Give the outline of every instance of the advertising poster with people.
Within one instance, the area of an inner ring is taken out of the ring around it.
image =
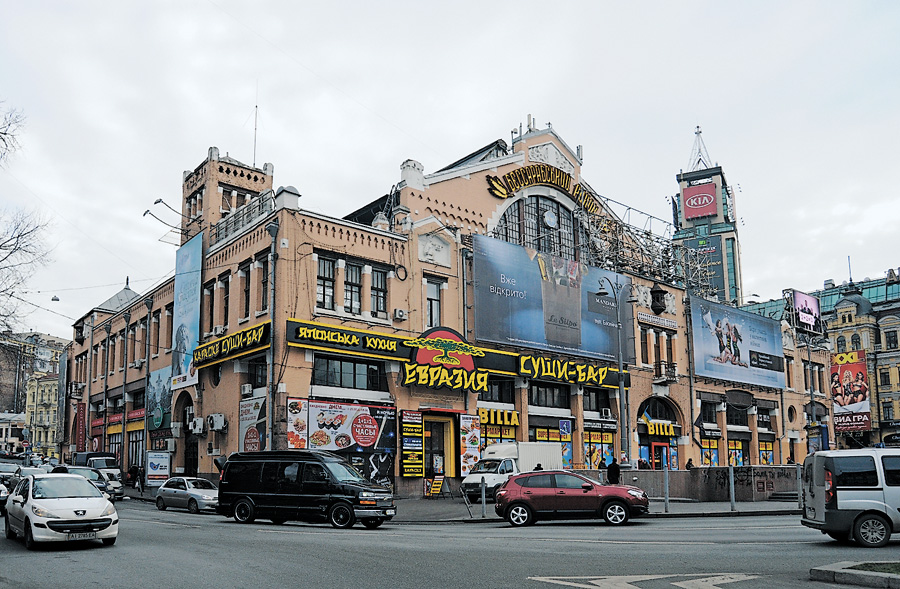
[[[461,476],[466,477],[480,457],[481,431],[480,419],[478,415],[460,415],[460,452]]]
[[[571,353],[611,361],[616,359],[617,315],[613,285],[622,285],[620,299],[624,341],[630,341],[633,336],[632,306],[623,302],[630,292],[631,278],[580,263],[488,237],[474,235],[475,334],[478,340],[564,353]],[[601,286],[610,293],[603,296],[598,295]]]
[[[774,388],[785,388],[784,362],[780,321],[758,315],[696,297],[691,297],[691,319],[696,375],[706,377]]]
[[[238,441],[240,450],[245,452],[266,450],[266,428],[267,420],[265,395],[242,400],[239,405],[239,437]]]
[[[800,291],[794,290],[792,296],[793,301],[792,303],[795,319],[796,317],[795,327],[811,333],[822,333],[823,329],[823,325],[820,313],[820,307],[818,298],[807,294]]]
[[[833,402],[834,418],[834,428],[836,433],[866,431],[871,429],[870,406],[870,395],[865,351],[860,350],[833,354],[831,358],[830,388]]]
[[[175,390],[198,383],[198,373],[193,364],[193,352],[199,342],[200,330],[201,273],[203,258],[202,231],[176,251],[176,272],[174,286],[174,297],[172,345],[171,389]]]

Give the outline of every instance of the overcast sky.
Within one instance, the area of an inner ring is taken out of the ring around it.
[[[339,217],[386,193],[400,179],[399,164],[414,158],[430,173],[499,138],[510,141],[510,131],[533,115],[540,128],[549,123],[571,147],[584,146],[583,178],[600,194],[671,222],[667,197],[677,192],[676,174],[689,166],[695,126],[700,126],[709,155],[736,189],[745,292],[776,299],[783,288],[816,289],[829,277],[839,283],[849,278],[848,255],[854,280],[883,277],[888,268],[900,266],[894,243],[900,219],[896,174],[900,152],[900,2],[527,2],[239,2],[219,0],[190,2],[3,2],[0,23],[0,101],[26,115],[20,150],[0,172],[0,207],[37,211],[52,223],[46,237],[54,260],[29,283],[22,327],[71,339],[73,321],[118,291],[130,276],[132,288],[142,294],[174,270],[176,248],[161,241],[167,228],[143,213],[148,209],[172,224],[179,218],[155,199],[180,208],[182,173],[202,163],[210,145],[249,165],[254,162],[254,108],[259,105],[255,164],[274,163],[276,186],[292,184],[302,193],[300,207]]]

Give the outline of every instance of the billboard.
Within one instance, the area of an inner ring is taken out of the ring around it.
[[[693,296],[691,300],[691,319],[695,373],[699,376],[774,388],[785,388],[785,380],[781,322]]]
[[[154,371],[150,374],[148,391],[146,397],[146,410],[149,411],[148,428],[152,430],[165,429],[171,426],[172,391],[169,376],[172,370],[167,367]]]
[[[831,361],[830,386],[833,403],[834,419],[834,428],[836,433],[863,431],[871,430],[870,411],[870,399],[865,351],[858,350],[849,352],[832,354]]]
[[[261,451],[266,450],[267,435],[266,430],[267,420],[265,395],[241,400],[239,404],[239,430],[238,447],[240,452]]]
[[[723,301],[728,301],[725,274],[725,267],[723,261],[723,253],[722,236],[718,235],[707,236],[684,240],[684,245],[701,253],[706,255],[706,261],[704,269],[708,272],[710,285],[714,290],[719,299]]]
[[[794,289],[791,296],[792,300],[791,304],[793,311],[793,315],[795,319],[794,326],[799,329],[814,333],[823,333],[823,323],[821,319],[819,300],[815,297]]]
[[[612,289],[605,279],[614,284],[628,285],[631,278],[491,238],[475,235],[473,264],[475,308],[475,336],[477,340],[613,361],[617,353],[617,327],[616,304]],[[623,330],[622,342],[631,342],[633,335],[632,307],[624,302],[632,289],[623,287],[620,298]],[[598,296],[601,282],[609,295]],[[624,357],[623,362],[631,362],[630,357]]]
[[[193,353],[200,340],[200,319],[201,275],[203,256],[201,232],[182,246],[176,253],[176,272],[174,286],[174,300],[172,342],[171,389],[175,390],[198,383],[198,374],[193,364]]]
[[[692,186],[686,186],[682,191],[682,200],[684,211],[684,216],[686,220],[702,217],[715,216],[717,213],[717,199],[716,195],[717,189],[715,183],[709,183]]]

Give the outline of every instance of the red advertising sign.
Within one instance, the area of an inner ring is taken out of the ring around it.
[[[684,209],[684,215],[685,219],[690,219],[702,217],[713,216],[717,214],[717,209],[716,186],[713,182],[705,184],[685,187],[682,192],[682,201]]]
[[[123,420],[123,415],[124,414],[120,413],[119,414],[111,415],[108,418],[108,423],[111,424],[121,423]]]
[[[256,427],[250,426],[247,430],[244,437],[243,446],[243,451],[252,452],[260,451],[260,435],[259,431]]]
[[[352,430],[353,438],[359,446],[367,447],[371,446],[377,441],[379,433],[379,426],[377,421],[370,414],[361,414],[354,418],[352,425]]]
[[[144,419],[146,411],[145,408],[136,409],[128,412],[125,418],[130,421],[133,420]]]
[[[86,426],[85,422],[86,418],[86,403],[78,403],[76,409],[76,441],[76,451],[82,452],[86,450],[85,444]]]

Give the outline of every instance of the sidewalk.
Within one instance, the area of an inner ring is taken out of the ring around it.
[[[463,499],[458,497],[448,498],[424,498],[396,499],[397,514],[391,522],[408,524],[417,523],[452,523],[501,522],[501,518],[494,512],[494,504],[490,501],[485,507],[485,517],[482,519],[482,507],[480,503],[472,504],[468,509]],[[761,502],[735,502],[735,511],[732,511],[730,502],[698,502],[674,499],[670,499],[667,512],[663,498],[651,498],[650,513],[646,518],[709,517],[721,517],[783,515],[799,516],[801,512],[796,502],[765,501]],[[149,487],[141,495],[137,489],[126,487],[125,492],[130,499],[151,502],[155,501],[156,487]]]

